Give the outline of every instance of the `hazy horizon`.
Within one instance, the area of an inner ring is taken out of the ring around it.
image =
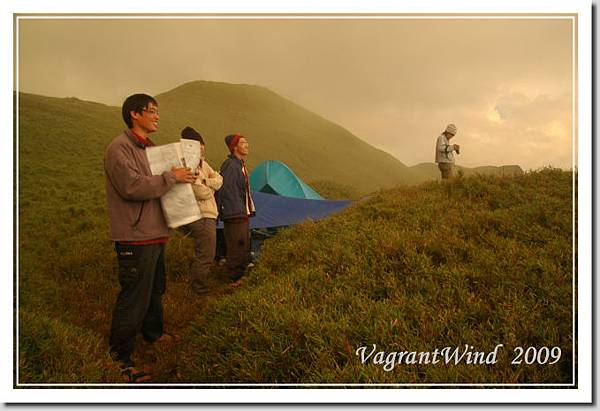
[[[527,170],[549,165],[566,169],[572,168],[572,42],[572,20],[562,19],[475,19],[293,20],[231,19],[195,20],[64,20],[19,20],[19,91],[55,97],[73,97],[119,107],[126,96],[136,92],[161,94],[188,82],[200,80],[263,86],[345,128],[364,141],[389,153],[408,166],[433,161],[435,139],[449,122],[456,124],[459,131],[454,141],[462,146],[456,163],[467,167],[516,164]]]

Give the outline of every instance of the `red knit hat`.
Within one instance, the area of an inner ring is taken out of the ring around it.
[[[230,152],[233,153],[233,152],[239,141],[243,136],[239,134],[233,134],[225,137],[225,142]]]

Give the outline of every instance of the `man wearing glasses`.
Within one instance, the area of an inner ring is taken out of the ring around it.
[[[178,183],[192,183],[195,177],[189,168],[175,168],[160,175],[152,175],[144,148],[154,145],[148,135],[158,129],[159,114],[156,100],[147,94],[134,94],[126,99],[122,107],[122,116],[128,128],[111,142],[106,151],[104,164],[105,170],[106,192],[110,222],[111,237],[115,244],[119,270],[119,281],[121,288],[113,313],[109,343],[111,355],[121,363],[123,375],[131,382],[144,382],[151,379],[150,375],[136,369],[131,357],[134,350],[135,336],[140,330],[145,341],[152,343],[158,340],[174,340],[175,336],[163,332],[163,312],[161,299],[165,289],[164,247],[168,239],[168,230],[160,203],[160,197]]]

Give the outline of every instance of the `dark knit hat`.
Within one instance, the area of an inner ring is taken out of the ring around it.
[[[225,136],[225,142],[230,152],[233,153],[233,152],[239,141],[243,136],[239,134],[234,134],[230,135]]]
[[[203,145],[205,145],[204,141],[202,137],[196,130],[189,126],[184,128],[181,132],[181,137],[185,139],[194,140],[198,141]]]

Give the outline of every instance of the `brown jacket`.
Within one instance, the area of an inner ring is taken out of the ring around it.
[[[106,193],[110,220],[111,238],[115,241],[139,241],[150,240],[168,236],[168,228],[166,224],[160,203],[160,197],[168,191],[176,182],[174,173],[165,171],[162,175],[152,176],[144,146],[138,142],[129,130],[125,130],[122,134],[115,138],[107,149],[104,162],[106,182]]]

